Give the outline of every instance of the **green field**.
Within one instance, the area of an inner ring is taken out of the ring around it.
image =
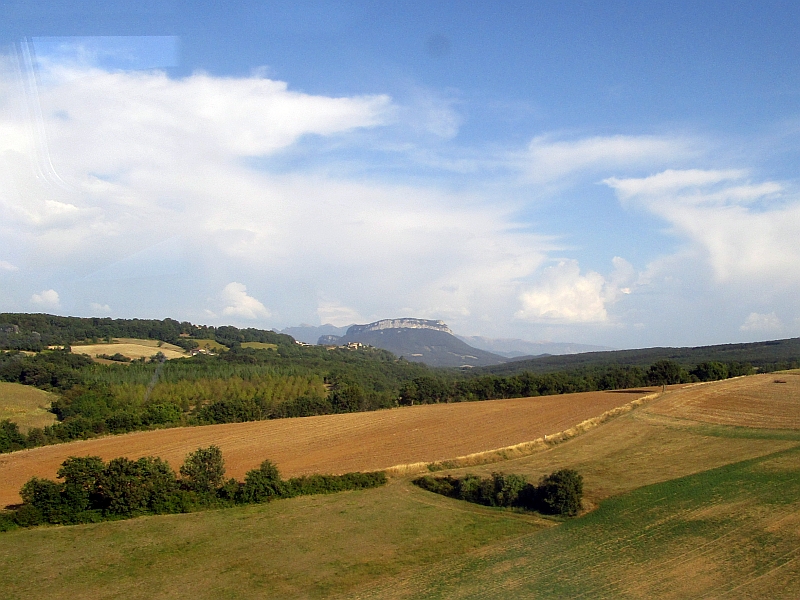
[[[51,403],[55,396],[47,392],[28,386],[17,383],[0,382],[0,420],[8,419],[16,423],[22,431],[26,432],[33,427],[43,427],[53,424],[56,419],[55,415],[49,411]]]
[[[240,345],[244,348],[265,349],[273,350],[277,350],[277,344],[274,344],[262,342],[244,342]]]
[[[453,474],[503,472],[524,473],[532,480],[559,467],[577,468],[585,477],[587,514],[565,522],[469,504],[423,491],[401,477],[382,488],[277,501],[267,505],[67,527],[43,527],[0,534],[0,580],[5,598],[259,598],[263,597],[450,598],[753,598],[800,598],[800,440],[797,432],[707,425],[667,418],[648,412],[646,405],[539,454],[484,466],[448,471]]]

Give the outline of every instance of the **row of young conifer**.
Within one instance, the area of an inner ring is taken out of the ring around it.
[[[136,460],[116,458],[106,463],[98,457],[71,457],[63,462],[57,474],[61,482],[33,477],[20,490],[23,503],[13,510],[0,513],[0,531],[43,524],[76,524],[130,518],[142,515],[180,513],[245,504],[260,503],[282,498],[372,488],[385,484],[387,480],[384,472],[349,473],[341,475],[311,475],[284,480],[273,463],[267,459],[256,469],[247,472],[243,482],[225,478],[224,461],[219,447],[212,446],[195,451],[188,455],[177,476],[166,461],[155,457],[146,457]]]

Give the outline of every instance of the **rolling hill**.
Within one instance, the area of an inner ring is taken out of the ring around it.
[[[667,359],[673,360],[685,366],[692,366],[704,361],[735,362],[748,363],[758,368],[791,368],[800,358],[800,337],[780,340],[695,347],[659,347],[639,349],[596,352],[588,352],[577,354],[514,359],[495,365],[488,365],[479,371],[499,375],[510,375],[524,372],[543,373],[613,365],[647,367],[658,360]]]

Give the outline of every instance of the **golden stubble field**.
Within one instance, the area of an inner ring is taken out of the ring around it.
[[[771,429],[800,429],[800,371],[787,371],[735,378],[723,381],[696,385],[672,392],[660,401],[652,404],[645,410],[651,414],[693,421],[724,425]]]
[[[213,444],[221,448],[226,462],[227,476],[242,479],[246,471],[255,468],[266,458],[276,463],[284,476],[318,473],[337,473],[383,469],[399,464],[436,461],[527,442],[565,430],[579,423],[653,392],[648,389],[623,392],[595,392],[555,396],[407,407],[371,412],[169,429],[134,433],[25,450],[0,456],[0,506],[20,502],[18,490],[32,476],[54,478],[60,465],[67,457],[96,455],[106,460],[121,456],[133,459],[150,455],[163,457],[176,471],[190,451]]]
[[[52,394],[36,388],[17,383],[0,382],[0,420],[8,419],[16,423],[23,432],[27,432],[31,427],[44,427],[55,422],[55,415],[49,411],[51,403],[56,397]]]
[[[148,358],[160,352],[168,359],[182,358],[188,356],[182,348],[162,342],[160,346],[158,341],[152,340],[129,338],[114,338],[113,343],[104,343],[81,345],[75,345],[70,348],[73,353],[87,355],[93,359],[99,354],[113,355],[119,353],[131,359]]]

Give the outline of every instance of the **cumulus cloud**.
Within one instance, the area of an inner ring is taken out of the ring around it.
[[[219,78],[201,73],[175,80],[159,72],[108,72],[95,68],[80,70],[53,65],[38,98],[47,145],[34,136],[0,156],[0,205],[3,221],[30,247],[30,263],[61,269],[89,288],[97,279],[125,286],[133,273],[144,287],[146,275],[166,274],[162,266],[169,264],[170,287],[163,294],[197,296],[197,286],[218,289],[246,276],[270,283],[270,309],[291,321],[307,320],[314,312],[350,322],[353,316],[390,317],[400,313],[460,318],[513,313],[520,282],[536,272],[555,245],[551,238],[533,233],[515,218],[517,205],[479,192],[449,192],[432,185],[387,183],[360,177],[356,181],[326,168],[274,172],[249,158],[290,152],[303,137],[303,151],[312,153],[319,136],[344,136],[356,129],[374,128],[404,117],[384,95],[332,98],[292,92],[286,84],[261,77]],[[455,133],[458,121],[448,102],[432,99],[424,128],[446,137]],[[241,309],[232,301],[214,309],[216,314],[264,315],[255,308]],[[176,236],[176,227],[189,232],[180,253],[158,245]],[[28,113],[17,114],[6,104],[0,122],[27,125]],[[316,305],[319,297],[337,299],[338,305]],[[35,177],[30,168],[31,160],[46,177]],[[143,255],[157,248],[159,255],[145,261]],[[118,311],[127,300],[110,298]],[[195,318],[210,318],[199,306]],[[195,289],[175,283],[194,280]]]
[[[9,262],[2,260],[0,260],[0,271],[15,271],[19,270],[17,266],[14,265]]]
[[[785,190],[782,184],[772,181],[753,182],[746,179],[747,172],[739,170],[715,171],[693,170],[668,170],[650,177],[625,179],[610,178],[603,181],[614,190],[622,201],[643,207],[672,225],[674,233],[687,239],[706,257],[718,281],[769,281],[776,286],[800,280],[800,246],[796,243],[800,236],[800,200]]]
[[[317,313],[322,324],[331,324],[338,327],[364,322],[364,318],[354,309],[333,301],[326,301],[320,300],[318,304]]]
[[[60,307],[60,300],[59,295],[53,288],[48,290],[45,290],[37,294],[33,294],[30,300],[32,304],[45,309],[56,309]]]
[[[247,289],[245,285],[237,282],[231,282],[223,288],[222,297],[223,301],[226,305],[223,311],[223,315],[254,320],[261,318],[267,318],[271,316],[270,311],[258,300],[247,294]]]
[[[740,327],[741,331],[762,333],[772,333],[782,330],[782,321],[777,317],[775,311],[767,314],[753,312],[749,314],[745,321]]]
[[[90,306],[93,312],[98,315],[107,316],[111,313],[111,307],[107,304],[103,304],[92,302]]]
[[[636,273],[631,264],[619,257],[615,257],[613,262],[615,270],[607,279],[598,273],[591,271],[582,275],[577,260],[562,260],[556,265],[545,268],[537,284],[520,295],[521,308],[515,315],[518,319],[535,322],[570,323],[601,323],[609,320],[607,305],[614,303],[623,295],[630,294],[630,288],[621,286],[630,282]]]

